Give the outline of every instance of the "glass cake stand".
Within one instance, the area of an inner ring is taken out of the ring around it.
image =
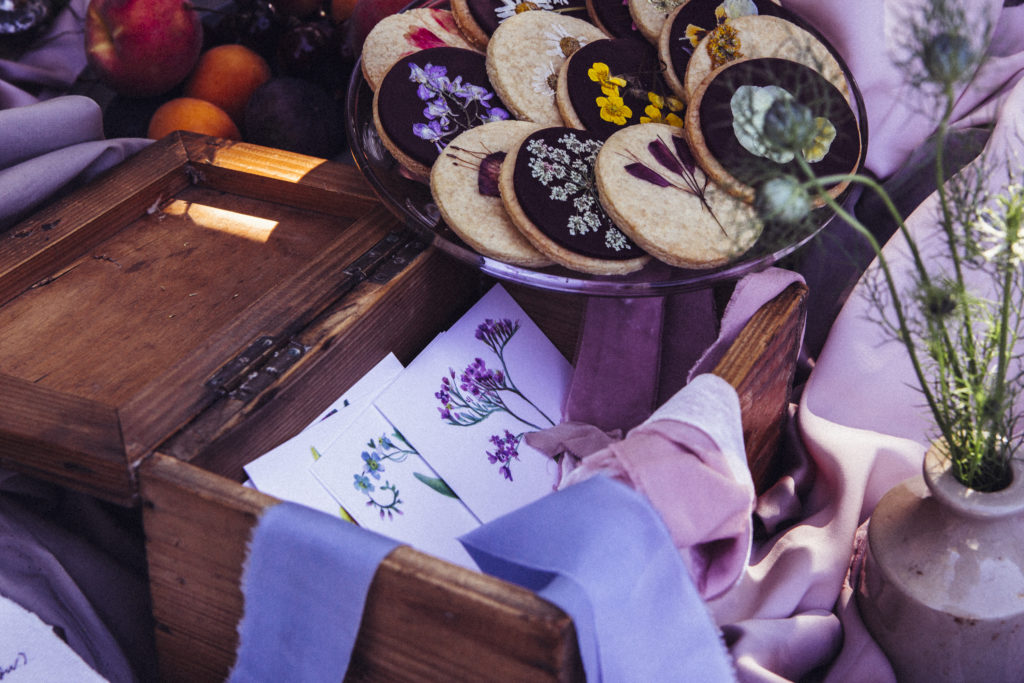
[[[356,63],[347,93],[346,129],[354,161],[381,200],[407,225],[436,248],[496,279],[540,289],[599,296],[628,297],[664,295],[707,288],[717,284],[736,280],[747,274],[767,268],[794,252],[814,238],[834,216],[828,211],[820,210],[813,223],[814,227],[791,235],[772,235],[773,226],[767,225],[761,238],[753,248],[732,263],[713,269],[695,270],[672,267],[655,260],[639,271],[624,276],[600,276],[577,272],[558,266],[535,269],[508,264],[480,254],[466,245],[442,220],[428,185],[407,176],[380,140],[373,121],[373,92],[362,76],[361,63]],[[859,91],[847,66],[837,54],[851,88],[861,132],[862,146],[858,169],[863,163],[867,145],[866,115]],[[447,7],[446,0],[421,0],[408,7]],[[801,22],[804,28],[820,36],[813,28]]]

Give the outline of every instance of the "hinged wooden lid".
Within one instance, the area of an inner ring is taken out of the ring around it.
[[[123,504],[136,496],[134,469],[137,462],[224,392],[259,393],[258,383],[281,373],[306,351],[292,339],[300,329],[406,245],[408,238],[395,218],[380,205],[356,168],[272,149],[179,133],[159,141],[90,185],[48,207],[0,237],[0,465],[27,471]]]

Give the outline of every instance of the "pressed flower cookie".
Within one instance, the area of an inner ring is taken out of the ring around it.
[[[529,122],[509,120],[489,123],[467,130],[452,140],[432,167],[430,178],[432,195],[444,221],[466,244],[479,253],[510,264],[534,268],[551,265],[552,261],[536,249],[519,231],[508,216],[498,190],[498,175],[503,161],[509,149],[541,126]]]
[[[517,14],[504,21],[495,31],[487,46],[487,73],[497,93],[517,119],[532,121],[547,126],[562,125],[563,121],[555,101],[558,75],[564,61],[583,45],[608,37],[601,30],[587,21],[550,11],[535,10]]]
[[[656,49],[645,41],[628,38],[597,40],[581,48],[564,63],[559,75],[556,102],[563,120],[569,126],[588,130],[606,137],[625,126],[658,121],[683,126],[682,113],[683,103],[671,95],[662,77]]]
[[[691,91],[683,86],[688,64],[696,50],[717,50],[719,54],[715,59],[723,59],[734,50],[734,31],[731,21],[746,15],[777,16],[789,19],[792,15],[772,0],[686,0],[668,15],[656,42],[665,71],[665,78],[677,96],[685,101]],[[708,41],[701,45],[701,40],[707,37]]]
[[[629,10],[628,0],[586,0],[586,7],[590,20],[600,29],[613,38],[623,38],[632,37],[640,39],[644,39],[633,20]]]
[[[602,143],[601,138],[587,131],[558,126],[542,128],[529,135],[510,151],[502,166],[498,181],[501,197],[512,221],[535,247],[554,261],[573,270],[601,275],[627,274],[641,268],[651,259],[615,225],[601,207],[594,182],[593,165]]]
[[[597,156],[595,171],[598,193],[602,206],[618,227],[650,255],[673,266],[691,269],[704,269],[725,265],[750,249],[761,234],[763,225],[750,205],[733,197],[712,183],[696,164],[681,129],[664,124],[625,127],[608,138]]]
[[[785,173],[801,180],[804,176],[793,153],[772,144],[765,128],[765,113],[778,101],[804,113],[804,135],[809,141],[801,153],[817,176],[852,173],[859,164],[862,142],[856,117],[844,94],[815,70],[797,62],[774,58],[736,60],[711,73],[697,89],[686,110],[685,127],[692,151],[698,163],[713,180],[733,195],[752,202],[758,184]],[[843,182],[830,186],[829,193],[836,197],[849,183]]]
[[[652,44],[657,44],[662,28],[668,17],[681,4],[686,0],[628,0],[628,8],[633,21],[641,35]]]
[[[774,16],[764,15],[746,15],[727,20],[728,38],[723,40],[717,29],[703,36],[687,61],[683,83],[683,98],[687,100],[707,74],[736,58],[779,58],[799,62],[819,72],[849,99],[849,89],[841,66],[826,46],[812,34],[788,20]],[[673,64],[672,50],[668,54],[662,53],[663,59],[667,56],[666,64]],[[678,76],[679,71],[671,66],[668,71]],[[682,41],[675,41],[671,45],[680,46]]]
[[[589,20],[585,0],[451,0],[451,7],[460,28],[471,42],[482,49],[486,48],[490,37],[501,23],[512,16],[526,11],[541,10],[558,12],[578,19]]]
[[[374,123],[382,142],[395,159],[414,176],[426,180],[438,155],[450,141],[463,131],[486,122],[509,119],[509,113],[492,89],[487,77],[484,56],[476,51],[452,47],[436,47],[419,51],[400,59],[388,72],[375,92],[373,101]]]
[[[387,16],[377,23],[365,38],[361,54],[361,71],[371,89],[375,90],[391,66],[402,57],[425,48],[447,46],[473,49],[456,24],[451,11],[431,8],[418,8]]]

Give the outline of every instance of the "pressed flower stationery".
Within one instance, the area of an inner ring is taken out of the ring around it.
[[[571,377],[571,366],[501,286],[496,285],[445,334],[443,342],[433,344],[416,358],[376,402],[378,408],[431,465],[483,523],[533,501],[551,491],[556,474],[555,462],[526,445],[522,435],[557,424]]]
[[[255,488],[336,515],[459,565],[475,566],[457,538],[478,526],[550,493],[557,478],[557,464],[525,443],[524,434],[557,424],[571,377],[571,366],[504,289],[496,285],[451,328],[437,335],[405,369],[390,353],[299,434],[245,466]]]

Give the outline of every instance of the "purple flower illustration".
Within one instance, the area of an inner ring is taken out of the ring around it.
[[[511,379],[505,357],[506,346],[520,328],[519,321],[486,319],[475,331],[475,338],[492,350],[497,357],[500,367],[489,367],[484,359],[476,357],[458,376],[453,368],[441,380],[440,389],[434,393],[440,404],[438,408],[441,419],[453,426],[470,426],[481,422],[494,413],[505,412],[530,429],[538,430],[543,427],[535,422],[554,423],[541,409],[519,390]],[[499,471],[506,480],[512,481],[511,461],[518,458],[518,445],[522,437],[506,430],[504,436],[494,435],[489,438],[496,450],[486,452],[489,462],[500,465]],[[528,419],[518,412],[524,408],[524,403],[543,419]],[[505,398],[515,397],[519,407],[514,409]]]
[[[495,447],[494,451],[487,451],[488,461],[493,464],[500,463],[499,471],[504,478],[509,481],[514,481],[509,464],[513,459],[519,460],[518,447],[523,434],[516,435],[505,429],[504,436],[492,435],[489,440]]]

